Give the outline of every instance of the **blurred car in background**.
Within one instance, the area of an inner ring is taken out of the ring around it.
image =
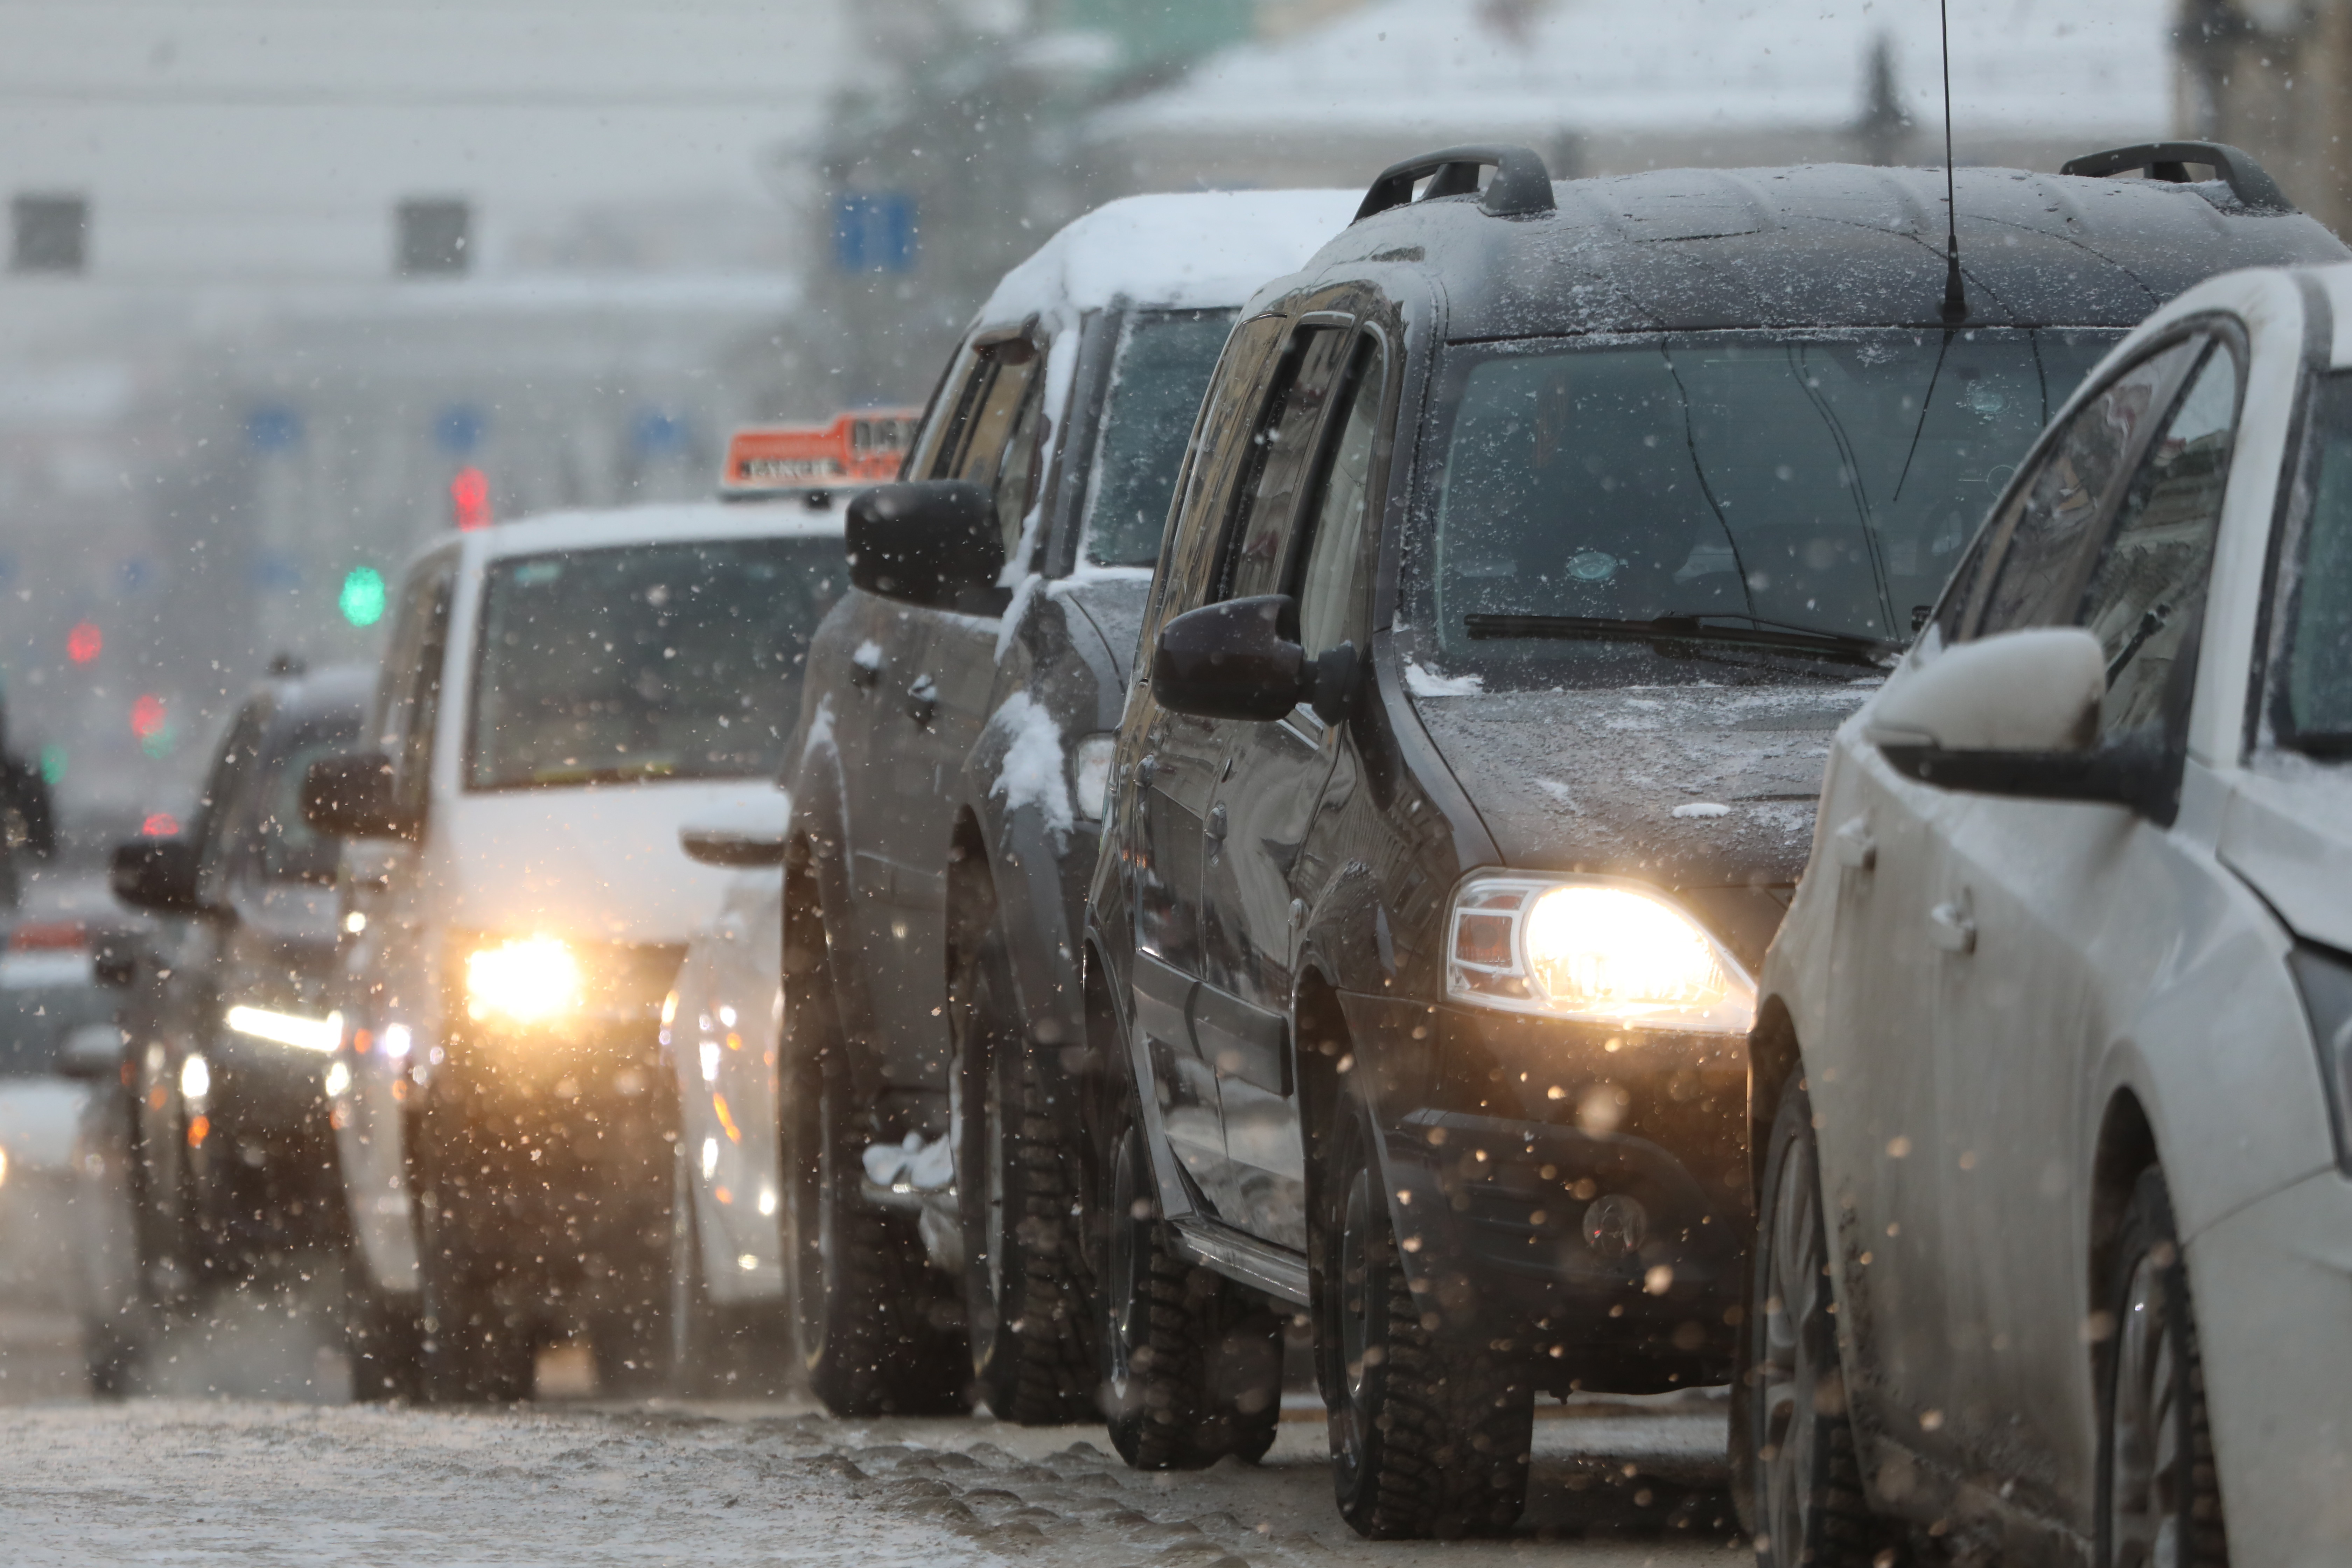
[[[47,918],[18,916],[0,922],[0,1341],[6,1351],[44,1348],[19,1342],[29,1338],[66,1351],[78,1332],[92,1387],[102,1394],[118,1390],[136,1353],[136,1307],[119,1288],[126,1275],[106,1254],[107,1228],[122,1212],[95,1203],[78,1138],[87,1115],[121,1121],[122,1044],[114,1018],[119,993],[108,983],[119,975],[128,935],[43,911]]]
[[[692,939],[662,1012],[661,1040],[675,1079],[678,1110],[667,1384],[673,1392],[775,1384],[790,1362],[780,1206],[778,1068],[782,1016],[782,849],[789,802],[780,794],[760,820],[699,821],[681,830],[679,842],[690,859],[731,870],[713,917]]]
[[[366,748],[312,766],[304,807],[318,828],[345,839],[341,1048],[327,1069],[363,1293],[352,1342],[356,1382],[368,1391],[419,1386],[440,1400],[507,1400],[529,1395],[540,1344],[584,1333],[608,1392],[654,1386],[667,1370],[677,1113],[657,1034],[688,941],[719,904],[725,876],[679,851],[686,824],[781,810],[774,788],[810,637],[844,584],[840,506],[818,495],[764,502],[667,505],[544,516],[450,537],[423,551],[403,574]]]
[[[132,1157],[130,1184],[140,1279],[152,1306],[189,1307],[205,1285],[247,1280],[273,1259],[301,1251],[340,1251],[347,1236],[321,1079],[341,1027],[327,1000],[336,949],[336,845],[301,819],[299,791],[311,761],[349,750],[360,737],[371,673],[350,668],[267,679],[240,705],[213,760],[192,821],[181,834],[137,837],[117,847],[110,877],[118,899],[156,918],[156,935],[143,945],[123,1001]]]
[[[966,331],[915,437],[902,482],[868,492],[851,506],[852,592],[820,631],[787,772],[794,794],[786,910],[785,1175],[801,1355],[813,1387],[836,1413],[963,1406],[974,1384],[997,1416],[1031,1424],[1081,1420],[1093,1413],[1097,1375],[1073,1213],[1083,1064],[1076,937],[1109,752],[1175,475],[1211,369],[1249,291],[1301,263],[1354,212],[1346,193],[1290,191],[1142,196],[1114,202],[1069,224],[1005,277]]]

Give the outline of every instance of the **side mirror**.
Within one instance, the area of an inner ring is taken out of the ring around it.
[[[382,752],[367,752],[328,756],[311,763],[303,779],[300,805],[305,823],[320,834],[334,838],[385,838],[409,836],[415,825],[394,801],[391,760]]]
[[[781,866],[784,858],[785,831],[781,820],[772,826],[752,826],[740,823],[688,825],[679,830],[680,846],[688,858],[701,864],[728,868],[750,868]]]
[[[198,913],[198,845],[184,837],[134,839],[119,845],[113,852],[108,884],[115,898],[127,906],[170,914]]]
[[[1361,660],[1352,643],[1344,643],[1309,661],[1287,630],[1297,622],[1296,604],[1288,595],[1266,595],[1219,602],[1175,616],[1162,626],[1154,648],[1151,673],[1155,700],[1171,710],[1205,718],[1269,721],[1282,718],[1301,702],[1308,703],[1327,722],[1336,722],[1352,710],[1360,681]]]
[[[2077,627],[2050,627],[2011,632],[1949,647],[1929,663],[1900,671],[1868,710],[1864,732],[1900,773],[1942,787],[2027,797],[2137,803],[2136,757],[2097,750],[2099,710],[2106,690],[2105,655],[2096,637]]]
[[[121,1073],[126,1038],[121,1029],[110,1023],[79,1026],[67,1034],[53,1065],[58,1076],[89,1082],[115,1079]]]
[[[963,609],[976,613],[1001,613],[1003,594],[997,584],[1006,560],[992,495],[985,487],[966,479],[891,483],[865,490],[852,500],[844,522],[851,581],[861,589],[912,605]]]

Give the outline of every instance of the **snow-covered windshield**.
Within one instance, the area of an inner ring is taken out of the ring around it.
[[[2334,759],[2352,757],[2352,374],[2339,374],[2326,377],[2318,389],[2312,426],[2308,513],[2304,526],[2300,562],[2291,597],[2276,718],[2284,741],[2313,755]]]
[[[1229,310],[1134,311],[1124,321],[1097,445],[1088,496],[1087,557],[1095,564],[1150,567],[1158,558],[1178,469],[1210,378],[1238,312]]]
[[[507,559],[491,566],[485,590],[469,734],[467,786],[483,790],[651,779],[772,775],[798,710],[799,683],[808,638],[840,589],[843,560],[838,538],[686,542]]]
[[[1916,607],[1927,605],[2039,429],[2118,334],[2105,331],[1870,331],[1802,334],[1715,331],[1574,345],[1554,340],[1454,347],[1446,357],[1415,546],[1408,613],[1416,660],[1450,679],[1475,678],[1487,689],[1828,676],[1841,680],[1909,636]]]

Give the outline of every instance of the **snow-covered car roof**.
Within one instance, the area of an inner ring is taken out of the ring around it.
[[[1360,191],[1298,189],[1140,195],[1113,201],[1067,224],[1002,279],[976,319],[981,328],[1016,325],[1034,315],[1057,319],[1104,307],[1119,299],[1152,307],[1206,309],[1237,307],[1269,279],[1293,272],[1352,219],[1363,195]]]
[[[837,537],[842,534],[849,490],[835,491],[823,507],[813,507],[796,497],[774,501],[656,503],[624,508],[555,511],[499,524],[478,533],[486,558],[493,559],[557,551],[688,539],[725,539],[763,537]]]
[[[1678,169],[1552,183],[1558,211],[1517,218],[1487,215],[1475,196],[1449,196],[1389,208],[1354,224],[1294,278],[1265,291],[1270,299],[1335,267],[1395,266],[1445,279],[1448,335],[1459,339],[1685,330],[1865,326],[1938,327],[1945,277],[1945,171],[1817,164],[1760,169]],[[2192,284],[2234,268],[2342,260],[2346,247],[2309,216],[2250,209],[2218,184],[2042,174],[2008,168],[1961,168],[1955,180],[1970,327],[2035,326],[2130,327]]]

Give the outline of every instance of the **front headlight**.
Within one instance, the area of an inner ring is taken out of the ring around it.
[[[1484,875],[1468,879],[1455,895],[1449,928],[1447,990],[1450,998],[1475,1005],[1573,1020],[1681,1032],[1746,1033],[1754,1022],[1755,993],[1751,979],[1709,933],[1669,900],[1636,887],[1591,879],[1517,875]]]
[[[540,1024],[578,1010],[583,1003],[583,975],[578,961],[568,944],[554,937],[536,936],[508,941],[477,949],[465,960],[468,1017],[478,1020],[495,1017],[520,1024]]]
[[[2340,1170],[2352,1173],[2352,963],[2345,955],[2300,942],[2290,955],[2290,965],[2315,1035]]]
[[[1117,733],[1097,733],[1080,740],[1073,750],[1071,767],[1073,800],[1077,816],[1085,821],[1101,821],[1108,805],[1109,780],[1118,741]]]

